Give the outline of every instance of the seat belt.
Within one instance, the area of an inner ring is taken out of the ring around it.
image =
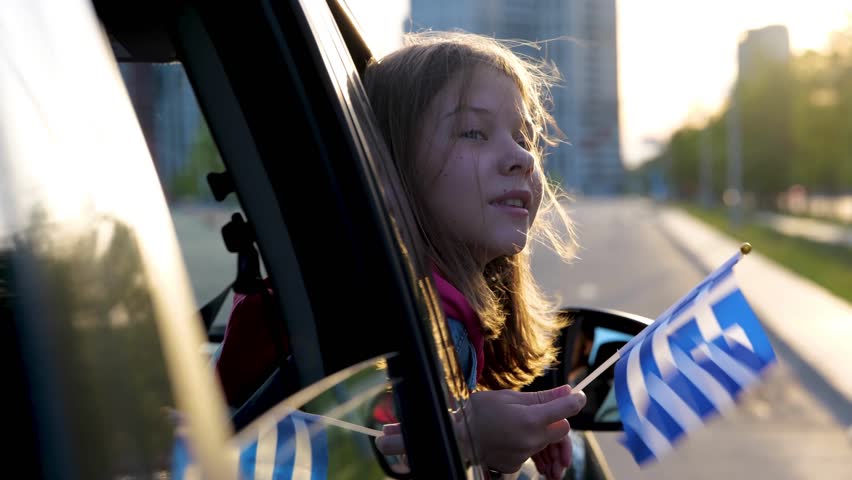
[[[234,213],[229,222],[222,227],[222,236],[228,252],[237,253],[237,272],[235,280],[229,284],[216,296],[200,309],[199,313],[209,340],[220,340],[212,338],[211,328],[228,294],[232,290],[236,293],[248,295],[260,293],[266,313],[265,317],[268,322],[279,364],[284,361],[287,350],[280,342],[282,325],[279,318],[275,314],[273,299],[261,277],[259,255],[254,245],[254,237],[252,228],[243,218],[240,213]]]
[[[265,293],[266,288],[260,274],[259,255],[254,246],[253,236],[250,225],[245,221],[240,213],[234,213],[229,222],[222,227],[221,231],[223,240],[228,251],[237,254],[237,271],[236,278],[230,283],[215,297],[209,301],[198,311],[205,329],[209,337],[212,325],[231,289],[236,293],[245,294]]]
[[[211,327],[220,310],[225,299],[240,277],[240,266],[243,263],[238,261],[238,269],[237,278],[226,286],[221,293],[209,301],[199,311],[199,315],[209,340],[211,333]],[[209,186],[214,197],[218,202],[222,202],[229,194],[235,192],[235,185],[232,178],[228,172],[209,172],[206,177]],[[234,252],[229,244],[228,234],[226,234],[226,228],[233,223],[235,218],[239,214],[234,214],[231,221],[222,228],[222,234],[229,251]]]
[[[236,280],[230,283],[215,297],[209,301],[198,311],[203,323],[205,331],[209,335],[213,323],[230,291],[231,291]]]

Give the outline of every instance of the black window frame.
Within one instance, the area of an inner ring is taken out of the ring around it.
[[[364,65],[366,49],[351,20],[334,0],[326,4],[294,0],[241,2],[238,6],[208,2],[157,2],[146,7],[145,24],[134,26],[131,12],[115,13],[128,23],[105,21],[106,26],[122,25],[117,32],[138,61],[177,60],[182,63],[223,160],[235,182],[237,195],[254,232],[291,338],[301,384],[306,386],[336,371],[380,354],[395,353],[388,362],[413,471],[429,478],[465,478],[465,469],[449,415],[447,377],[437,351],[450,344],[436,345],[435,331],[445,338],[447,328],[436,314],[434,294],[417,284],[427,277],[422,266],[401,252],[378,179],[393,172],[386,149],[382,147],[357,73]],[[145,34],[156,40],[146,45]],[[313,190],[304,197],[305,186]]]

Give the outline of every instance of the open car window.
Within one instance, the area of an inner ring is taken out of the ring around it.
[[[223,182],[224,165],[181,63],[124,62],[119,65],[122,78],[135,111],[166,199],[190,279],[196,304],[199,309],[223,296],[209,311],[211,340],[210,351],[214,352],[224,332],[234,296],[233,290],[228,288],[237,276],[237,255],[229,250],[221,232],[235,213],[244,219],[245,214],[236,196],[228,193],[225,186],[214,188]],[[225,197],[217,200],[216,193],[224,193]],[[266,272],[260,258],[261,275]]]
[[[160,185],[165,195],[192,287],[195,306],[201,316],[211,315],[206,352],[213,367],[218,359],[226,325],[235,307],[233,288],[229,288],[238,273],[238,253],[229,251],[222,232],[236,214],[246,218],[235,192],[217,200],[217,177],[209,181],[208,176],[226,176],[227,172],[181,63],[132,62],[120,64],[121,74],[152,157]],[[229,406],[231,419],[237,434],[232,443],[242,453],[241,470],[248,478],[256,478],[264,472],[279,472],[299,466],[316,473],[333,474],[334,478],[382,478],[382,471],[373,452],[372,440],[385,423],[394,423],[396,419],[384,358],[378,358],[321,380],[303,390],[295,366],[299,359],[291,352],[265,372],[262,379],[256,382],[251,396]],[[196,461],[187,447],[183,461],[175,461],[172,475],[181,475],[193,470]],[[403,468],[405,464],[398,458],[388,457],[386,461]],[[218,300],[216,311],[200,312],[204,307]],[[239,317],[240,321],[264,321],[268,319]],[[250,348],[238,353],[248,356],[255,353]],[[263,340],[236,336],[236,341]],[[260,276],[267,277],[261,260]]]
[[[263,308],[274,313],[286,338],[283,353],[255,384],[254,393],[228,406],[243,452],[252,452],[254,469],[293,464],[300,456],[294,440],[303,425],[309,427],[311,449],[324,453],[313,465],[353,478],[381,478],[370,437],[381,424],[403,421],[417,471],[446,478],[461,474],[463,462],[449,415],[460,408],[466,394],[450,339],[427,275],[408,249],[413,226],[405,219],[405,205],[357,74],[369,52],[340,5],[293,2],[229,10],[214,6],[185,9],[167,21],[171,46],[161,58],[146,51],[134,58],[133,42],[119,32],[109,32],[125,72],[158,72],[141,85],[128,82],[128,89],[149,95],[147,103],[134,100],[144,131],[149,121],[149,148],[156,149],[157,132],[166,131],[167,140],[183,146],[174,157],[180,182],[171,181],[169,167],[159,169],[161,183],[172,203],[172,216],[193,283],[197,309],[235,278],[237,257],[223,247],[219,228],[235,210],[244,215],[261,258],[270,295],[262,300]],[[211,202],[205,175],[221,168],[235,187],[230,204]],[[265,463],[258,460],[271,442],[289,453]],[[277,419],[277,439],[270,440],[270,431],[252,430],[260,420]],[[300,409],[302,425],[279,409]],[[224,302],[217,325],[226,320],[232,304]],[[436,449],[442,450],[440,461],[422,453]],[[163,100],[150,98],[150,90],[159,90]]]

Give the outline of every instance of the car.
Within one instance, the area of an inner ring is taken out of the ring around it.
[[[22,0],[1,6],[0,38],[5,48],[0,69],[0,311],[4,320],[3,355],[10,374],[7,392],[14,460],[32,478],[217,478],[301,472],[332,478],[494,478],[486,467],[459,446],[468,432],[453,428],[453,415],[466,415],[468,397],[447,328],[424,267],[409,250],[414,230],[402,213],[407,207],[394,169],[373,119],[359,76],[371,54],[345,1],[289,2],[73,1]],[[211,365],[223,336],[224,300],[235,292],[266,291],[262,276],[272,288],[266,307],[274,310],[292,351],[246,403],[228,406]],[[170,207],[169,173],[152,138],[152,118],[189,101],[215,150],[216,169],[202,163],[187,185],[203,185],[219,203],[198,217],[212,226],[199,242],[181,242],[182,213]],[[564,312],[576,321],[562,333],[562,362],[527,389],[550,388],[568,382],[571,367],[595,362],[644,328],[650,320],[620,312],[566,306]],[[605,461],[588,438],[576,433],[574,478],[606,478]],[[389,418],[403,423],[406,459],[382,457],[370,437]],[[587,409],[571,421],[577,431],[620,430],[618,418],[595,418],[604,402],[591,397]],[[177,72],[190,89],[179,96],[152,97],[151,90],[166,77],[146,74],[145,65]],[[224,258],[228,273],[190,275],[186,266],[194,260],[204,268]],[[597,359],[572,347],[582,331],[589,333]],[[612,371],[594,383],[611,389]],[[529,461],[520,475],[536,475]]]

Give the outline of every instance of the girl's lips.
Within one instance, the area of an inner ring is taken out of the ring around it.
[[[523,217],[528,217],[529,213],[528,209],[524,207],[520,207],[503,204],[495,203],[491,203],[490,205],[495,208],[503,212],[514,216]]]
[[[495,198],[489,202],[492,205],[500,207],[505,207],[518,209],[522,209],[526,211],[532,200],[532,195],[530,191],[526,190],[511,190]],[[521,205],[509,205],[505,202],[511,202],[512,200],[515,203],[520,202]]]

